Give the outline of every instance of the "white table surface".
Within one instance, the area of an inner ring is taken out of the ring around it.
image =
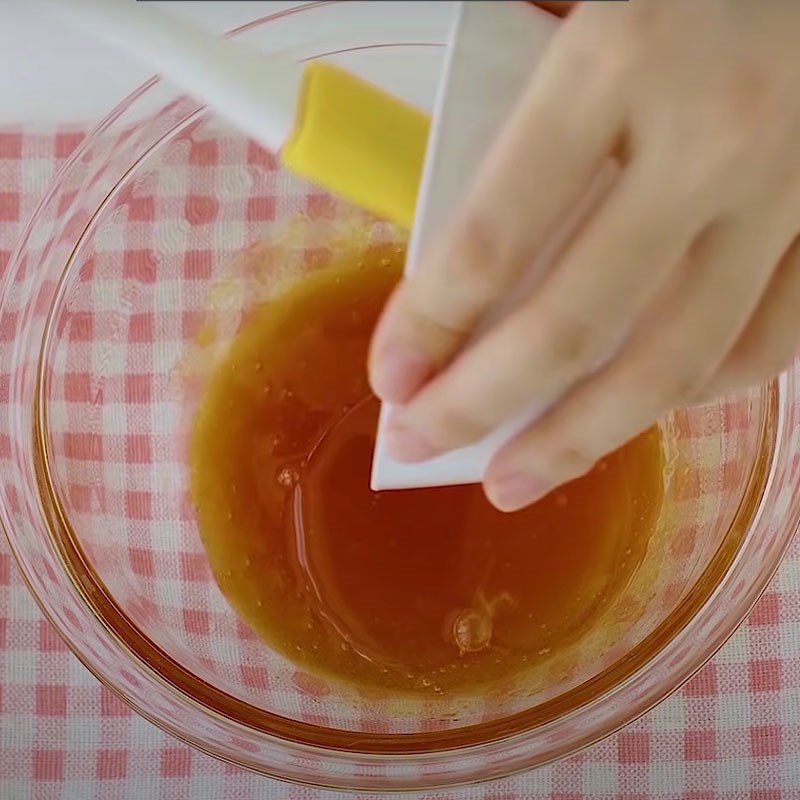
[[[113,50],[49,20],[34,8],[37,0],[0,0],[0,126],[21,124],[46,126],[70,124],[92,126],[130,92],[149,77],[149,72]],[[285,8],[303,4],[301,0],[286,2],[262,0],[160,0],[151,4],[177,15],[191,17],[196,22],[216,31],[224,31]]]

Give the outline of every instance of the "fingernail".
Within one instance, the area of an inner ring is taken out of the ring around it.
[[[546,495],[552,487],[539,479],[526,473],[516,472],[496,480],[487,485],[486,490],[488,496],[493,505],[503,512],[510,512],[515,511],[527,506]]]
[[[390,455],[399,462],[416,462],[428,460],[441,453],[417,433],[405,427],[396,426],[388,428],[386,432],[386,444]]]
[[[383,400],[390,403],[401,404],[406,402],[429,375],[431,371],[431,364],[413,348],[403,342],[394,342],[381,349],[375,359],[371,377],[373,390]]]

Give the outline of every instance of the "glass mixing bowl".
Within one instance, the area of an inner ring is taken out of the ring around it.
[[[32,593],[75,653],[97,677],[156,725],[207,752],[269,775],[324,786],[384,791],[449,785],[497,777],[563,756],[612,732],[662,699],[702,665],[745,617],[779,563],[798,521],[798,371],[731,401],[676,412],[662,423],[666,455],[663,511],[643,564],[592,631],[558,654],[542,658],[524,678],[477,697],[391,697],[340,686],[303,671],[261,642],[239,621],[211,579],[187,493],[185,433],[206,375],[249,309],[305,270],[323,269],[342,249],[400,235],[395,229],[356,212],[284,173],[274,158],[184,97],[154,79],[118,106],[74,153],[32,218],[13,257],[2,290],[0,356],[10,376],[2,385],[1,520]],[[330,57],[423,106],[430,104],[447,24],[446,3],[321,3],[262,19],[236,33],[253,44],[300,59]]]

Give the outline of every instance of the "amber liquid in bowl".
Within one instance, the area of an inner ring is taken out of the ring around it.
[[[385,247],[358,263],[342,263],[302,278],[277,298],[253,313],[214,372],[196,417],[190,449],[192,491],[203,541],[218,585],[239,614],[274,648],[306,668],[360,686],[439,693],[471,689],[520,670],[553,653],[584,631],[629,579],[640,562],[659,511],[662,483],[660,434],[654,428],[603,460],[586,476],[566,486],[526,510],[508,516],[490,507],[479,485],[373,493],[368,483],[379,404],[368,388],[365,364],[370,335],[384,302],[400,274],[403,253]]]

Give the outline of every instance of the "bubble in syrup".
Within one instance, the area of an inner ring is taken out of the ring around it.
[[[470,609],[459,614],[453,625],[453,639],[461,654],[480,651],[490,645],[492,634],[492,621],[490,615],[486,611],[475,609]]]
[[[300,475],[298,470],[292,466],[285,466],[280,471],[277,478],[278,482],[283,488],[288,489],[294,488],[300,480]]]

